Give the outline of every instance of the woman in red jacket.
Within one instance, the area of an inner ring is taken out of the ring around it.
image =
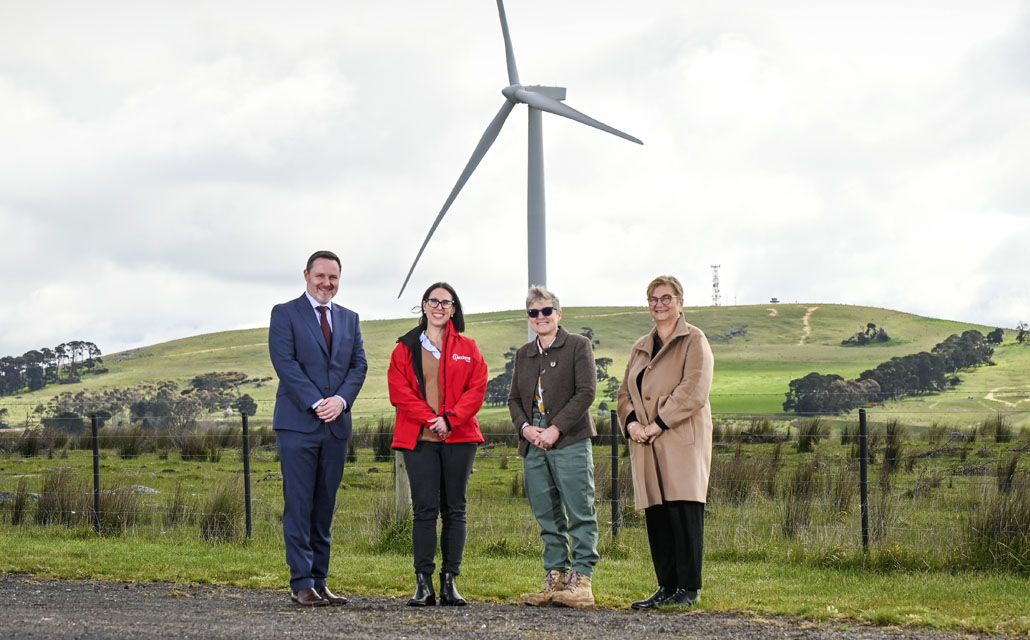
[[[464,320],[460,301],[454,289],[448,283],[440,282],[429,286],[422,298],[422,313],[418,326],[400,338],[392,355],[388,376],[390,400],[397,410],[392,448],[402,450],[411,489],[413,509],[413,551],[417,585],[409,606],[436,605],[432,578],[435,568],[437,518],[442,518],[441,541],[442,557],[440,599],[442,605],[467,605],[455,587],[455,577],[459,574],[466,537],[466,490],[478,444],[483,441],[476,414],[483,404],[488,376],[488,368],[474,341],[461,335],[464,330]]]

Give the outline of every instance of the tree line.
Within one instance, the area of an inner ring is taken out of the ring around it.
[[[178,434],[189,432],[205,413],[224,412],[228,409],[254,415],[259,407],[249,394],[240,394],[239,386],[249,383],[261,384],[271,378],[250,379],[243,373],[230,371],[205,373],[194,377],[188,386],[183,388],[174,380],[140,383],[129,387],[65,392],[53,397],[46,406],[40,404],[35,410],[44,426],[75,434],[86,428],[86,418],[99,417],[102,422],[120,415],[148,430]]]
[[[850,411],[867,404],[943,390],[960,382],[956,374],[961,370],[985,364],[990,364],[994,349],[986,337],[977,330],[967,330],[960,335],[954,334],[935,346],[931,350],[894,358],[861,373],[857,379],[847,380],[836,374],[821,374],[814,372],[790,382],[783,410],[807,414],[829,413],[834,414]]]
[[[0,357],[0,396],[15,395],[26,391],[31,392],[45,388],[49,384],[65,384],[81,382],[81,375],[106,373],[100,349],[92,342],[81,340],[73,340],[50,348],[46,347],[30,350],[19,356],[8,356]]]

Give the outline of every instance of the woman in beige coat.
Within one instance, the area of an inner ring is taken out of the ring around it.
[[[683,319],[683,287],[674,276],[658,276],[647,287],[649,309],[656,327],[633,345],[618,397],[618,412],[629,445],[636,507],[644,510],[652,558],[658,581],[658,589],[648,598],[631,604],[634,609],[652,609],[664,605],[692,605],[698,602],[701,582],[704,512],[712,454],[712,423],[709,397],[714,367],[712,351],[703,332]]]

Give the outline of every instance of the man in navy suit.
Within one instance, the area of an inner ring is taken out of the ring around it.
[[[279,379],[273,420],[283,479],[284,506],[283,523],[287,562],[290,568],[291,598],[297,605],[316,606],[347,603],[347,598],[332,593],[326,585],[330,559],[331,532],[336,496],[342,477],[348,442],[352,432],[351,410],[366,375],[367,367],[357,313],[331,302],[338,289],[341,267],[340,259],[330,251],[318,251],[309,258],[304,273],[307,291],[298,298],[272,308],[269,332],[269,348],[271,360]]]

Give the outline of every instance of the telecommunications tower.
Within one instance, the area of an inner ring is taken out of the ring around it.
[[[720,265],[714,263],[711,267],[713,271],[713,277],[712,306],[721,306],[721,295],[719,281],[719,271]]]

